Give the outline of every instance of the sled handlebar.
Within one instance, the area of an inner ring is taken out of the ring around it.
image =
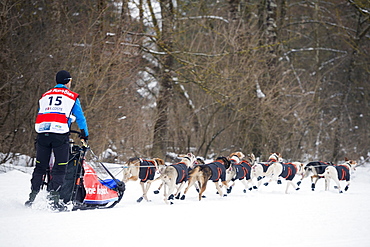
[[[82,133],[79,131],[74,130],[70,130],[70,133],[73,133],[78,135],[81,140],[81,141],[83,148],[89,148],[89,147],[85,139],[82,139],[81,136],[82,138]]]
[[[81,133],[81,132],[75,130],[71,130],[68,132],[78,134],[80,137]]]

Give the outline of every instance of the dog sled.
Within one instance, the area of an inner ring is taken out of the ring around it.
[[[90,148],[85,144],[78,145],[72,141],[70,156],[66,171],[65,181],[60,191],[60,198],[63,202],[65,211],[86,210],[93,209],[112,208],[121,201],[125,190],[125,183],[115,178],[114,176],[102,162],[85,162],[85,155],[90,151],[95,158],[97,158]],[[107,177],[109,177],[104,179],[99,176],[96,170],[100,170],[100,175]],[[76,131],[71,131],[71,133],[75,133],[80,135],[80,133]],[[47,180],[50,175],[48,172]]]

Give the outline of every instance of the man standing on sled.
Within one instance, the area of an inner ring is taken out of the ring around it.
[[[88,141],[88,130],[86,120],[80,102],[78,94],[70,90],[72,79],[69,72],[63,70],[56,73],[56,86],[43,94],[39,102],[39,109],[35,124],[35,129],[37,133],[36,150],[36,165],[32,175],[31,184],[31,192],[29,195],[29,199],[24,205],[31,206],[41,188],[43,182],[43,178],[46,174],[49,167],[49,162],[52,152],[54,153],[55,161],[51,171],[51,177],[47,189],[49,193],[48,198],[51,202],[52,208],[57,209],[62,207],[59,203],[59,192],[63,184],[69,157],[69,135],[71,120],[71,115],[75,115],[77,124],[81,131],[81,139]]]

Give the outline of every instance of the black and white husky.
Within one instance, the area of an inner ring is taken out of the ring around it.
[[[314,191],[316,187],[316,184],[320,178],[322,178],[324,177],[319,175],[322,174],[323,174],[328,166],[332,166],[336,165],[331,162],[315,161],[307,163],[304,169],[304,173],[300,181],[298,181],[298,187],[301,183],[301,181],[309,176],[310,176],[311,180],[311,187],[312,191]]]

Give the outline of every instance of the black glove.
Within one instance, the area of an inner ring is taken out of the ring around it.
[[[86,142],[88,141],[88,135],[87,137],[84,129],[79,130],[81,131],[80,138]]]

